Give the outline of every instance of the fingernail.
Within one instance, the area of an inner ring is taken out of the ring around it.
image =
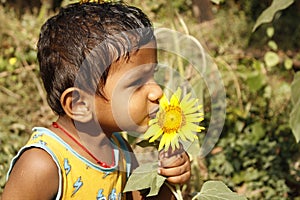
[[[165,152],[164,154],[164,158],[168,158],[169,156],[168,152]]]
[[[158,169],[157,172],[159,174],[161,174],[161,169]]]

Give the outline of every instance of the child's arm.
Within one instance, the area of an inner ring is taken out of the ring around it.
[[[48,153],[43,150],[36,148],[31,148],[23,153],[15,164],[4,189],[2,197],[2,200],[37,200],[43,199],[47,200],[54,199],[57,193],[59,182],[58,172],[57,167]]]

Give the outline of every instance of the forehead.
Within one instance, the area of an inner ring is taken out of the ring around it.
[[[130,53],[128,58],[121,58],[116,62],[111,65],[110,73],[123,73],[126,71],[136,69],[141,72],[146,72],[151,71],[153,67],[157,64],[157,54],[156,43],[153,41],[139,48],[139,49],[135,51]]]

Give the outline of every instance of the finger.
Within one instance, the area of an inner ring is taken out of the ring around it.
[[[158,170],[160,175],[167,176],[165,177],[179,176],[191,170],[189,162],[185,162],[185,163],[182,164],[184,165],[179,165],[175,167],[163,168],[159,168]]]
[[[191,172],[190,171],[186,171],[186,172],[178,176],[173,176],[169,177],[166,179],[169,183],[174,184],[180,184],[180,185],[184,184],[188,182],[191,176]]]
[[[169,168],[176,167],[182,165],[187,162],[189,163],[189,159],[188,155],[184,152],[183,153],[177,154],[167,158],[161,158],[159,161],[159,166],[165,168]]]
[[[159,152],[159,159],[164,158],[168,158],[178,154],[180,154],[184,152],[184,149],[182,144],[180,144],[180,147],[175,149],[174,151],[171,147],[167,150],[169,151],[165,151],[163,150]]]

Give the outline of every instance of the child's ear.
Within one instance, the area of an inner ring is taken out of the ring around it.
[[[65,90],[61,96],[60,101],[63,108],[66,114],[71,118],[76,121],[78,121],[84,123],[89,121],[92,120],[93,114],[91,105],[92,105],[91,99],[92,101],[92,99],[91,95],[78,88],[74,87]]]

